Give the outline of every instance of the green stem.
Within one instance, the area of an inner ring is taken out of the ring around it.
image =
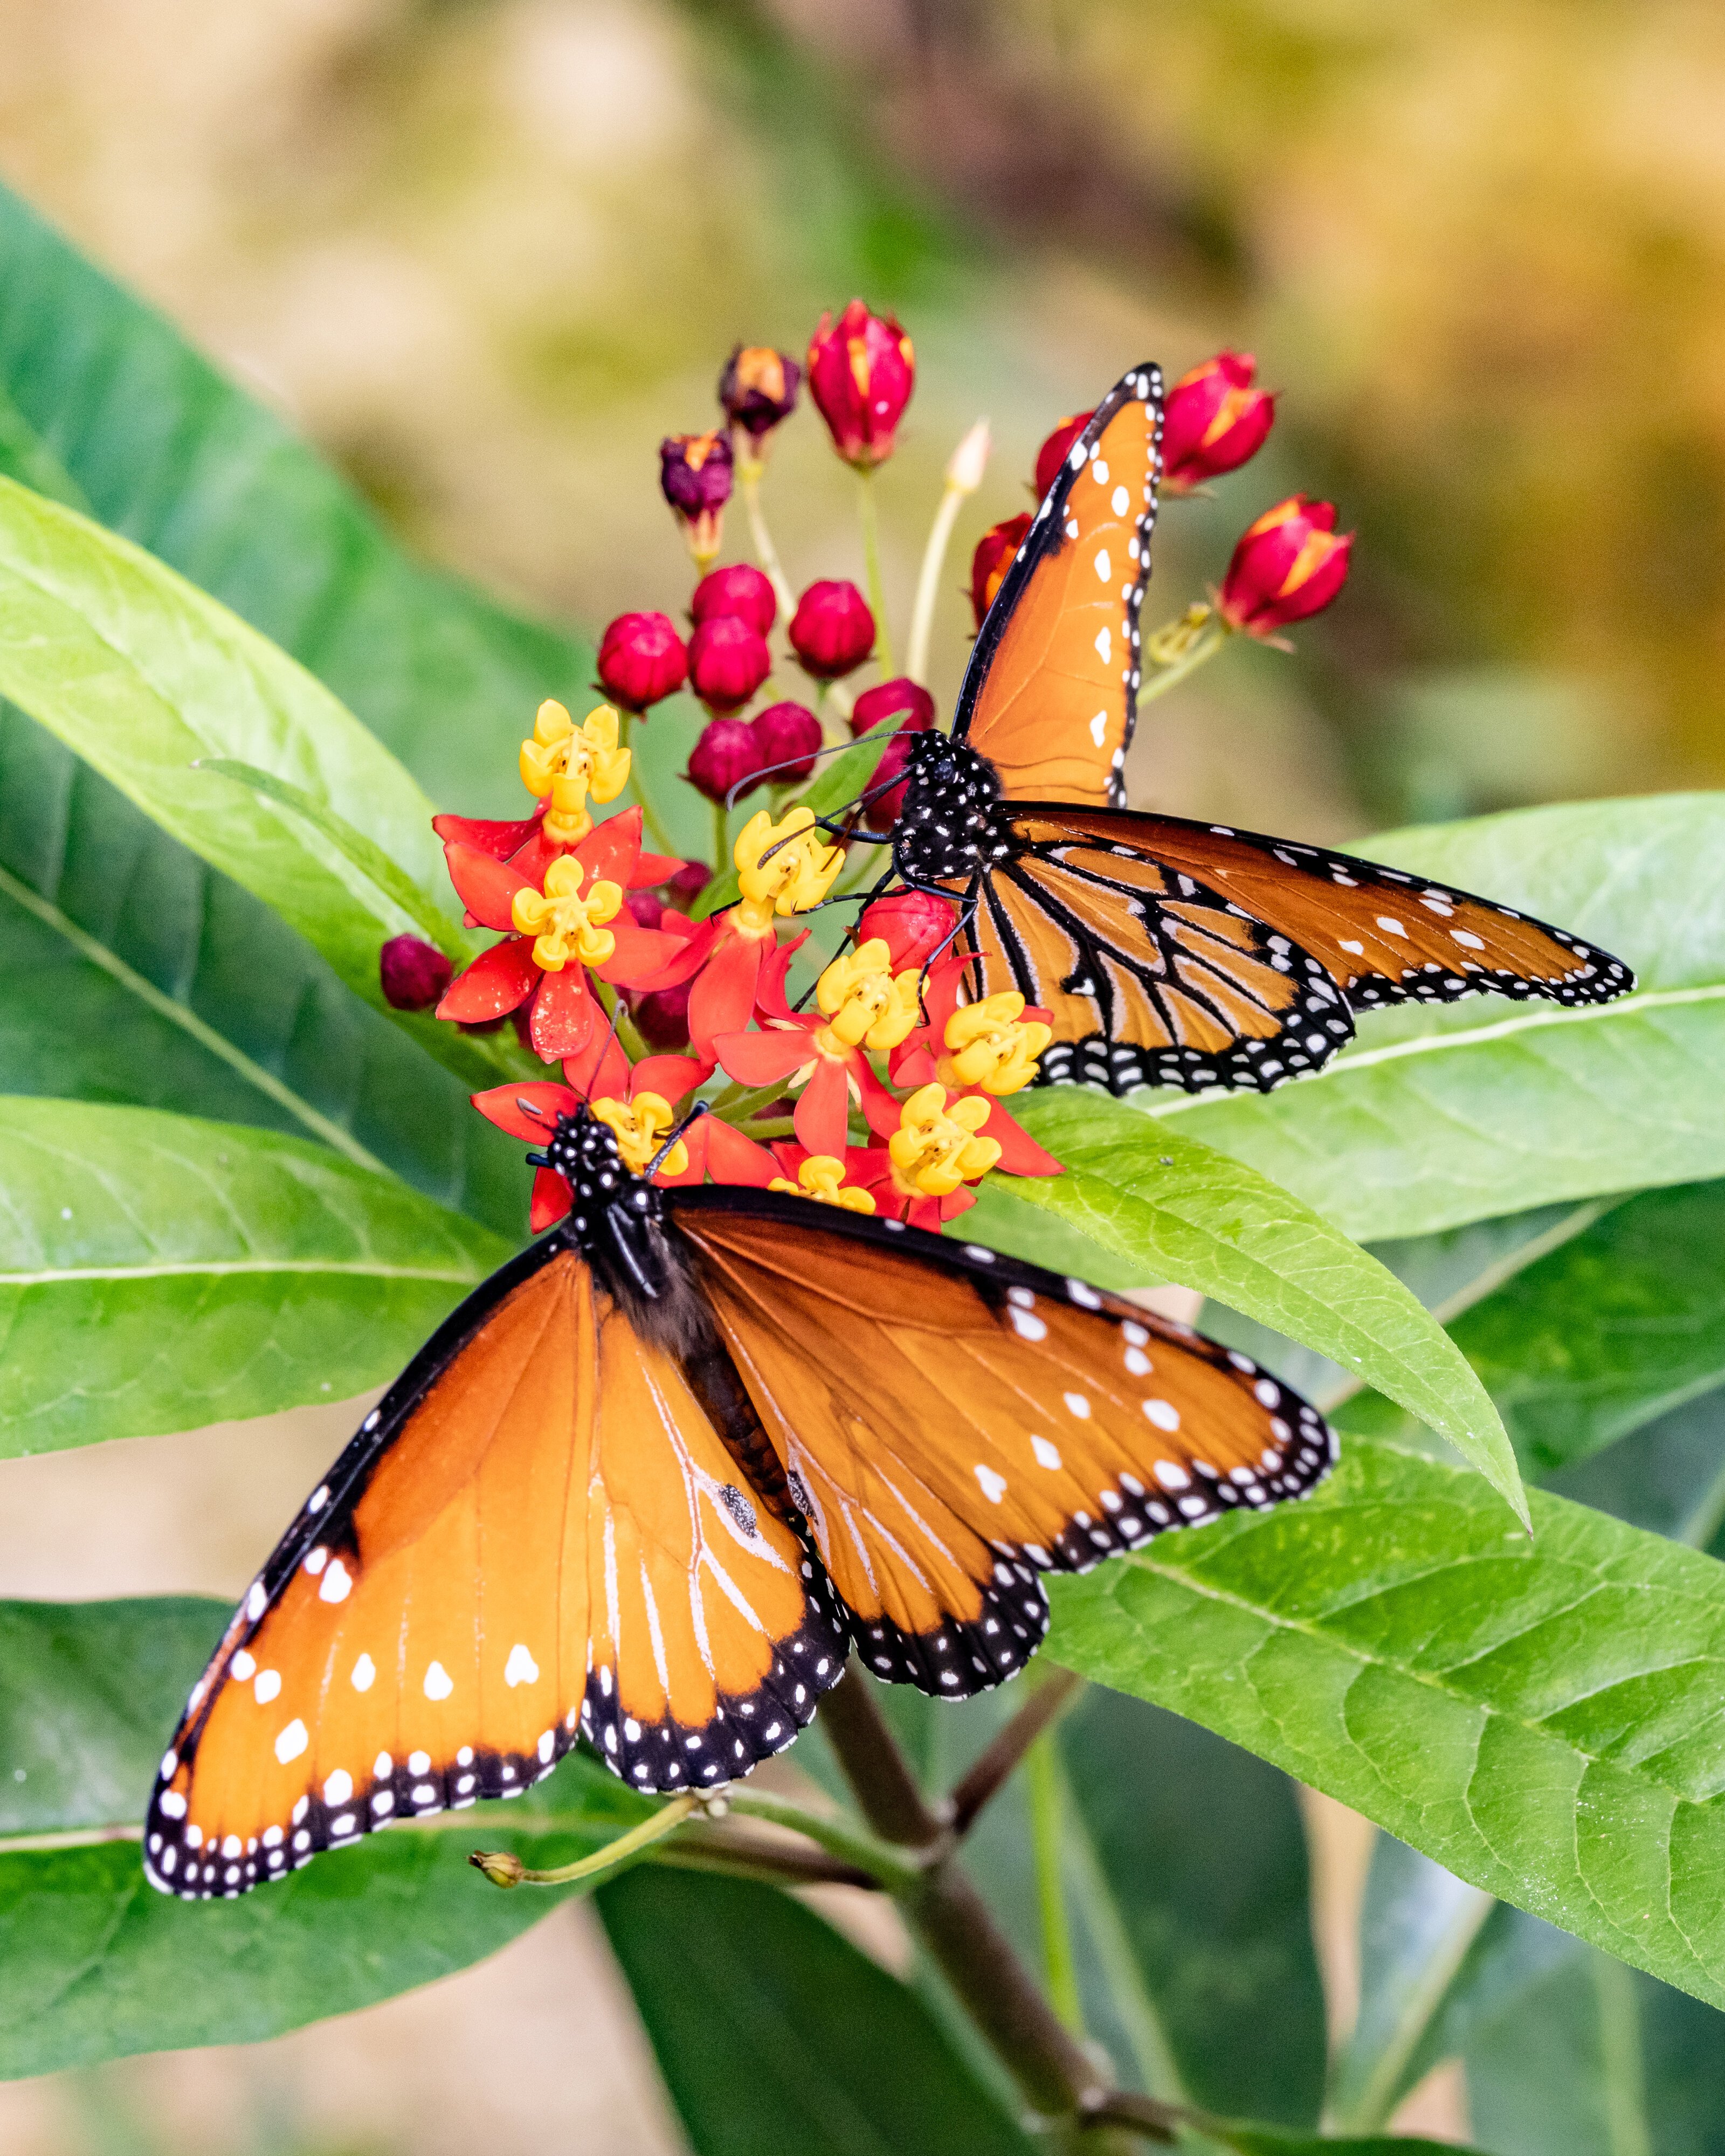
[[[646,1043],[637,1029],[627,1004],[616,989],[594,976],[592,983],[608,1019],[615,1020],[617,1041],[632,1064],[646,1059],[650,1052]]]
[[[913,607],[906,660],[906,673],[911,679],[926,686],[929,645],[941,575],[959,508],[966,495],[965,490],[947,481],[935,515],[923,555]]]
[[[652,839],[654,850],[669,856],[681,858],[640,777],[638,755],[631,755],[627,793],[641,809],[645,833]],[[628,747],[634,715],[619,711],[619,747]]]
[[[731,863],[728,812],[723,799],[712,802],[714,850],[713,866],[716,875],[722,875]]]
[[[1062,1792],[1059,1758],[1053,1732],[1046,1730],[1030,1747],[1025,1758],[1033,1855],[1047,1989],[1050,2001],[1067,2027],[1081,2036],[1083,2032],[1082,2009],[1062,1874]]]
[[[1598,1948],[1591,1950],[1596,1999],[1606,2128],[1610,2156],[1654,2156],[1646,2112],[1645,2061],[1635,1971]]]
[[[676,1830],[700,1804],[700,1798],[691,1794],[673,1799],[636,1827],[585,1858],[562,1866],[537,1870],[524,1866],[512,1855],[473,1851],[469,1861],[497,1886],[509,1888],[520,1885],[562,1885],[604,1874]]]
[[[799,1806],[753,1791],[734,1791],[729,1797],[730,1810],[739,1816],[754,1818],[793,1831],[813,1841],[829,1855],[869,1873],[890,1892],[901,1894],[916,1886],[926,1866],[875,1835],[849,1825],[839,1818],[814,1814]]]
[[[859,472],[859,501],[865,572],[869,598],[876,626],[875,653],[883,678],[891,679],[896,675],[881,577],[873,470],[865,468]]]
[[[786,624],[795,610],[796,598],[786,576],[766,522],[760,500],[760,482],[765,465],[756,459],[738,459],[737,469],[739,489],[742,495],[752,540],[757,562],[771,583]]]
[[[1147,703],[1166,694],[1217,654],[1234,633],[1219,620],[1201,634],[1184,654],[1162,667],[1142,684],[1137,693],[1137,705],[1140,712]]]

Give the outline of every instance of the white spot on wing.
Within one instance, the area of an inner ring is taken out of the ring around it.
[[[1006,1479],[995,1471],[982,1464],[978,1464],[973,1471],[979,1486],[990,1502],[998,1504],[1003,1500],[1007,1486]]]
[[[540,1674],[539,1667],[525,1644],[517,1643],[512,1647],[506,1665],[505,1679],[506,1685],[511,1687],[536,1682]]]

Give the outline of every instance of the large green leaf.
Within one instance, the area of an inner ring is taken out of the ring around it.
[[[1725,1570],[1712,1559],[1562,1500],[1533,1492],[1533,1540],[1509,1527],[1485,1486],[1461,1471],[1378,1442],[1353,1439],[1331,1479],[1308,1502],[1171,1536],[1083,1579],[1051,1581],[1055,1619],[1048,1651],[1081,1672],[1187,1715],[1353,1807],[1471,1883],[1559,1924],[1712,2004],[1725,2001],[1725,1732],[1717,1712],[1720,1666],[1725,1659]]]
[[[11,192],[0,188],[0,383],[13,411],[5,471],[123,531],[223,602],[310,668],[405,762],[438,804],[483,815],[518,813],[514,749],[543,696],[578,703],[592,677],[591,648],[584,639],[507,612],[451,578],[409,561],[345,484],[275,416],[224,380],[165,320],[114,284]]]
[[[1361,852],[1529,910],[1596,941],[1635,966],[1640,990],[1617,1003],[1576,1009],[1491,998],[1368,1015],[1358,1045],[1325,1070],[1266,1099],[1135,1096],[1146,1111],[1249,1162],[1364,1240],[1415,1235],[1568,1199],[1725,1174],[1725,1094],[1716,1076],[1725,1053],[1725,795],[1674,796],[1531,810],[1363,841]]]
[[[1019,1111],[1027,1127],[1064,1165],[1060,1177],[1014,1178],[1009,1186],[1014,1198],[1041,1206],[1089,1236],[1322,1353],[1387,1394],[1455,1445],[1526,1518],[1514,1455],[1487,1394],[1453,1344],[1415,1297],[1372,1257],[1309,1208],[1239,1162],[1098,1093],[1064,1087],[1024,1100]]]
[[[509,1245],[474,1222],[310,1143],[244,1127],[209,1123],[151,1110],[14,1097],[0,1101],[0,1457],[188,1427],[321,1399],[339,1399],[390,1377],[444,1313],[506,1255]]]
[[[1725,1383],[1725,1183],[1712,1183],[1646,1194],[1613,1209],[1460,1316],[1449,1329],[1501,1410],[1527,1472],[1542,1476],[1595,1451],[1686,1401]],[[1364,1398],[1348,1404],[1343,1426],[1391,1434],[1400,1419],[1384,1401]]]
[[[37,1093],[162,1107],[316,1137],[362,1165],[386,1165],[421,1190],[515,1237],[525,1227],[526,1186],[519,1147],[471,1111],[457,1079],[339,983],[326,964],[257,900],[178,844],[33,721],[0,705],[0,1093]]]
[[[782,1892],[747,1882],[639,1866],[601,1887],[594,1901],[639,2010],[676,2111],[697,2156],[757,2156],[772,2148],[803,2156],[897,2156],[937,2149],[943,2156],[1026,2156],[1033,2144],[973,2077],[915,1993],[867,1958],[822,1919]]]

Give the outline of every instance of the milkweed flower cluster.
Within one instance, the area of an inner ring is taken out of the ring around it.
[[[386,1000],[481,1033],[514,1024],[522,1075],[475,1094],[478,1111],[511,1135],[538,1144],[582,1102],[612,1128],[626,1164],[666,1185],[712,1180],[779,1189],[818,1204],[936,1228],[972,1206],[983,1177],[1060,1173],[1012,1111],[1053,1040],[1050,1014],[1012,993],[979,993],[950,900],[929,891],[863,887],[879,856],[798,798],[825,748],[866,734],[887,736],[867,797],[853,813],[881,835],[901,814],[911,742],[942,721],[920,674],[927,625],[911,628],[910,670],[855,686],[880,647],[882,625],[857,583],[830,577],[793,588],[767,534],[759,493],[773,441],[807,393],[839,457],[866,477],[891,458],[916,382],[914,348],[898,322],[857,302],[820,320],[802,361],[768,345],[737,346],[717,381],[718,424],[662,440],[659,480],[698,572],[682,612],[631,610],[606,624],[596,659],[597,703],[578,718],[560,701],[542,703],[516,757],[530,810],[516,821],[439,815],[434,824],[468,925],[496,938],[458,973],[444,952],[412,936],[393,937],[379,953]],[[1336,536],[1334,508],[1297,495],[1259,518],[1240,541],[1217,600],[1173,626],[1189,637],[1271,634],[1332,600],[1346,577],[1350,538]],[[1275,416],[1250,355],[1223,352],[1182,378],[1168,398],[1163,434],[1164,490],[1186,493],[1242,465],[1263,444]],[[629,733],[685,688],[706,711],[687,747],[683,781],[712,805],[713,853],[707,862],[671,851],[664,819],[643,789]],[[1028,510],[983,533],[973,552],[968,593],[979,630],[1032,523]],[[983,479],[989,434],[980,422],[961,444],[923,573],[932,593],[955,514]],[[1083,412],[1055,426],[1034,462],[1036,494],[1052,485],[1091,415]],[[741,488],[757,562],[719,564],[734,487]],[[532,1190],[536,1232],[569,1209],[569,1188],[545,1164]],[[764,788],[768,798],[735,828],[732,804]]]

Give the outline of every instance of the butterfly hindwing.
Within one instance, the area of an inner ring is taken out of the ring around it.
[[[680,1199],[674,1211],[726,1345],[751,1394],[837,1591],[851,1612],[853,1638],[865,1667],[941,1697],[961,1697],[1010,1677],[1034,1650],[1048,1622],[1040,1573],[1081,1569],[1173,1527],[1304,1494],[1329,1467],[1333,1441],[1316,1413],[1251,1363],[1117,1297],[974,1246],[765,1194],[710,1190]]]
[[[953,735],[989,758],[1012,794],[1102,804],[1124,801],[1121,774],[1133,726],[1140,670],[1139,611],[1150,572],[1151,535],[1156,513],[1163,403],[1160,372],[1148,363],[1126,375],[1101,403],[1043,502],[983,624],[962,689]]]
[[[640,1338],[579,1256],[552,1237],[513,1261],[458,1311],[381,1403],[305,1506],[236,1613],[162,1764],[146,1827],[145,1865],[154,1884],[190,1898],[234,1894],[394,1820],[521,1793],[586,1733],[608,1763],[638,1788],[674,1789],[716,1782],[788,1743],[842,1666],[845,1637],[825,1582],[794,1529],[757,1494],[673,1354]]]

